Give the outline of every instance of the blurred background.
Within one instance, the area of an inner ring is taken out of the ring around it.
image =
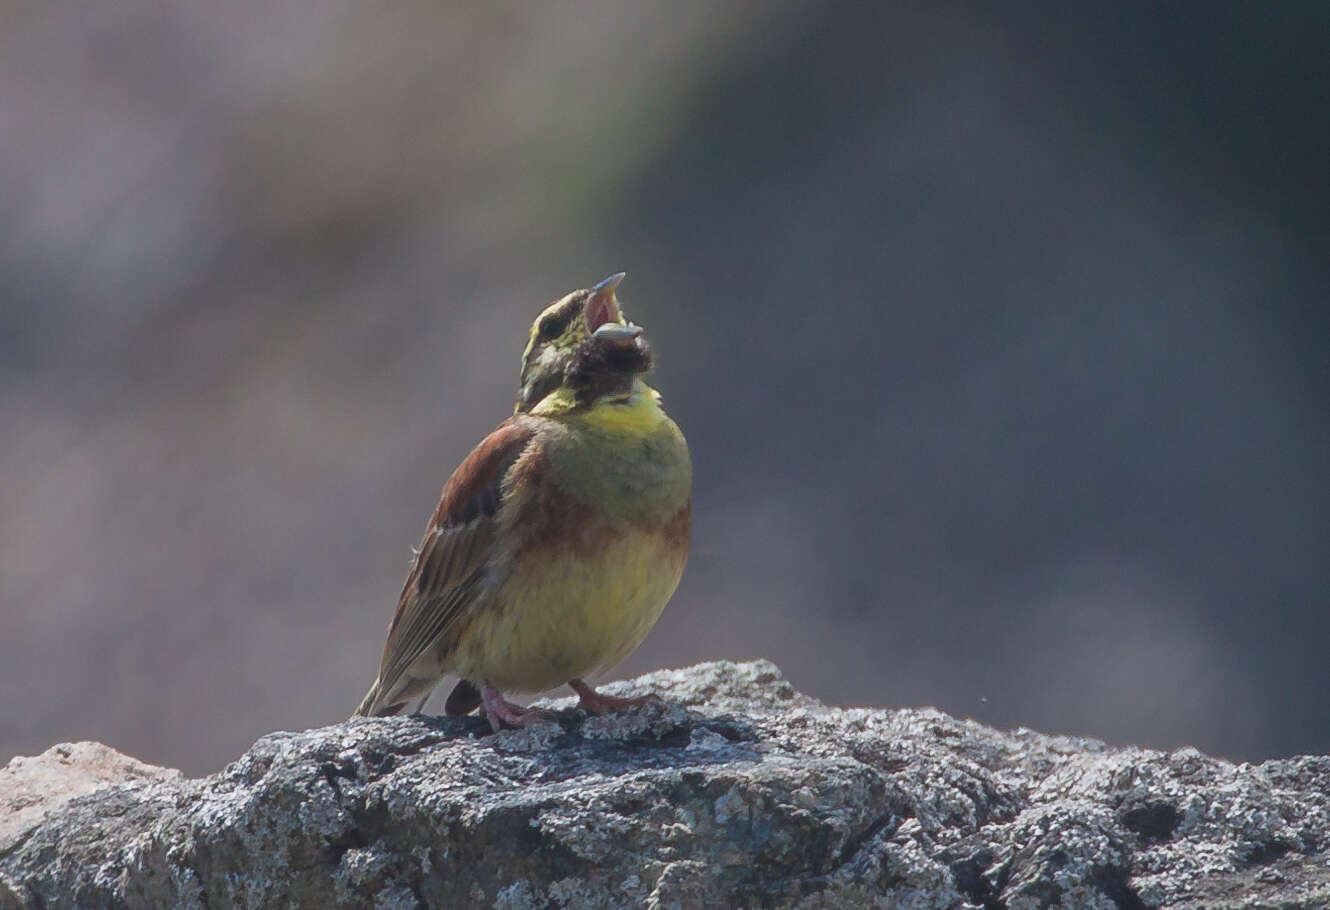
[[[1168,748],[1186,744],[1239,760],[1330,750],[1330,4],[960,3],[709,2],[490,4],[165,0],[0,3],[0,761],[66,740],[99,739],[143,759],[201,773],[220,768],[262,734],[342,720],[369,685],[410,554],[450,470],[510,409],[528,324],[549,300],[622,269],[624,310],[648,329],[658,356],[656,383],[694,448],[695,545],[686,578],[655,632],[616,676],[714,658],[771,657],[799,688],[838,705],[934,705],[982,721]]]

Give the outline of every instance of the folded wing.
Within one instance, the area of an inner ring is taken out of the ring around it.
[[[499,426],[472,451],[449,479],[410,568],[388,634],[377,679],[355,713],[376,716],[404,713],[410,706],[423,704],[443,673],[436,660],[420,660],[423,656],[447,651],[446,642],[456,638],[471,606],[485,593],[488,571],[495,549],[499,513],[503,503],[502,479],[530,442],[534,433],[531,418],[514,417]]]

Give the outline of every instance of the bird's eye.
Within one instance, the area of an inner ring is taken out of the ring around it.
[[[564,311],[549,314],[541,320],[538,326],[538,341],[549,341],[561,334],[568,324],[570,314]]]

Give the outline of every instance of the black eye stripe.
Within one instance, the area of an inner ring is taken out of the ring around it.
[[[538,328],[538,340],[543,341],[549,341],[561,334],[567,327],[576,311],[577,307],[567,306],[544,317],[540,322]]]
[[[562,332],[566,326],[567,320],[561,318],[556,314],[552,314],[542,320],[539,327],[538,336],[540,340],[547,341],[552,339]]]

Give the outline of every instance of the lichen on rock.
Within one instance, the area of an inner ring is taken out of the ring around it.
[[[99,744],[63,745],[0,770],[0,907],[426,907],[567,908],[818,907],[985,908],[1322,908],[1330,905],[1330,758],[1306,757],[1240,766],[1184,749],[1169,753],[1107,746],[1093,740],[996,730],[932,710],[839,709],[801,695],[765,660],[657,672],[606,691],[660,693],[662,700],[612,717],[588,718],[561,701],[551,723],[492,735],[482,720],[423,717],[359,718],[322,729],[267,735],[221,773],[193,780],[131,760]]]

